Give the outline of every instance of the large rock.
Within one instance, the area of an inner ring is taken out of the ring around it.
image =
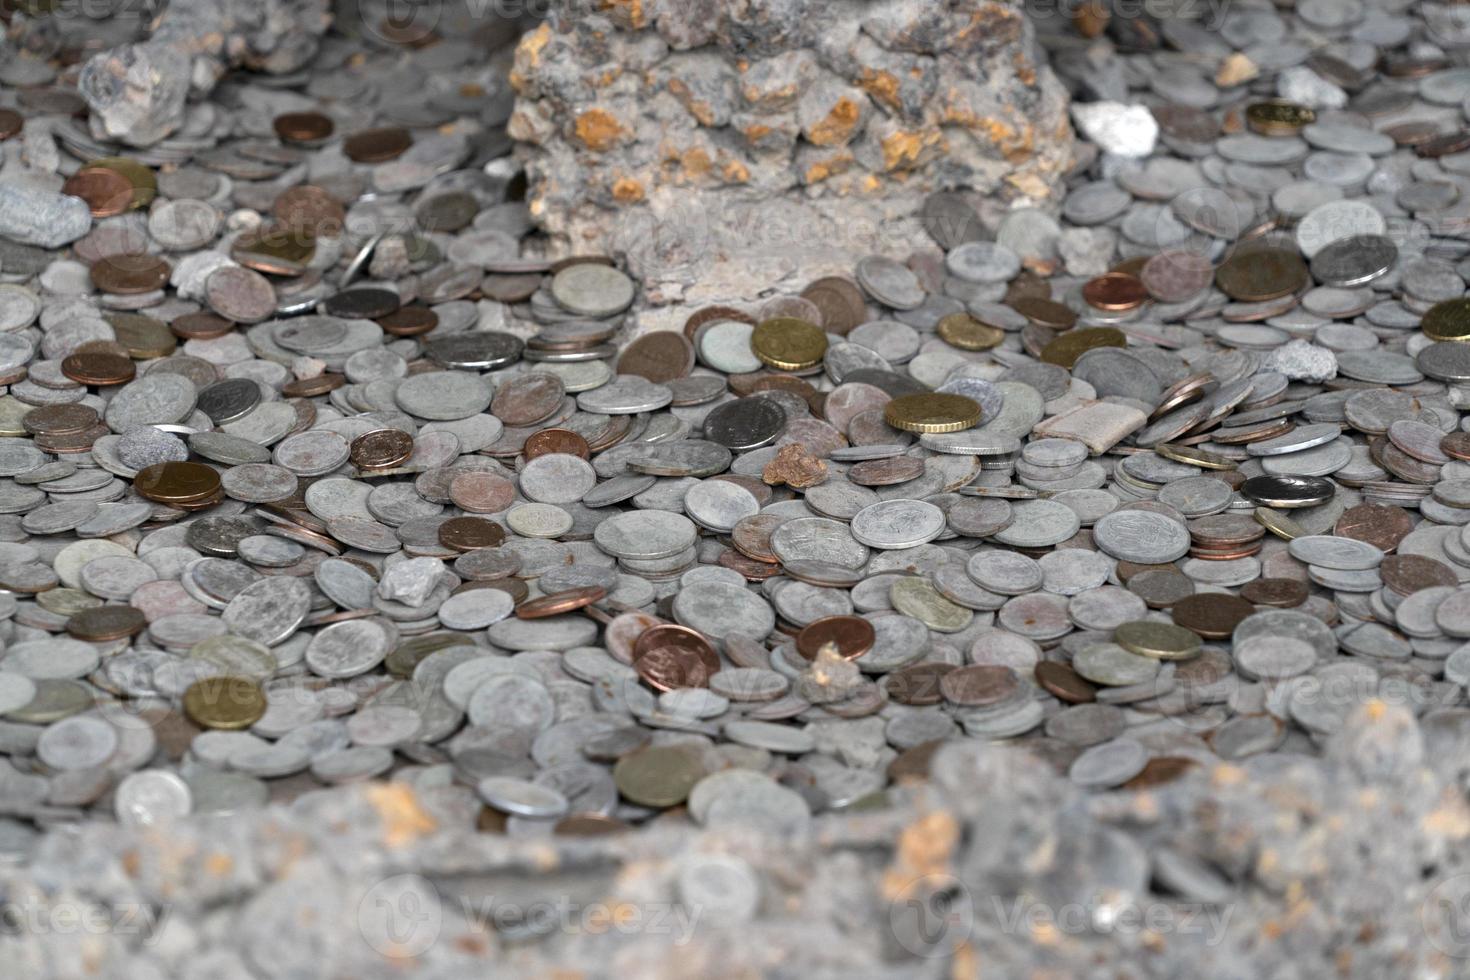
[[[585,5],[553,0],[549,18],[520,42],[511,79],[519,98],[509,126],[529,169],[532,212],[561,255],[606,250],[626,256],[634,271],[648,277],[653,300],[678,298],[690,284],[721,275],[724,260],[748,263],[800,264],[807,275],[850,264],[853,257],[875,252],[898,255],[930,243],[915,215],[925,194],[938,189],[968,189],[1009,199],[1044,200],[1054,193],[1072,150],[1065,92],[1033,51],[1033,33],[1019,6],[997,0],[656,0],[605,3],[590,15]]]

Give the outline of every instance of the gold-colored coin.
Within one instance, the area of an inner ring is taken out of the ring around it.
[[[1114,642],[1131,653],[1159,660],[1184,660],[1198,655],[1201,649],[1201,639],[1196,633],[1178,625],[1154,621],[1135,621],[1120,625],[1115,631]]]
[[[939,338],[954,347],[964,350],[975,351],[991,349],[997,346],[1003,341],[1005,334],[1002,329],[986,324],[966,313],[955,313],[944,317],[937,323],[937,331]]]
[[[795,317],[776,317],[764,321],[757,325],[751,335],[752,352],[766,365],[782,370],[801,370],[819,363],[827,350],[827,339],[822,330],[813,324]]]
[[[62,587],[48,590],[36,596],[36,603],[43,609],[56,615],[69,617],[84,610],[103,606],[103,600],[77,589]]]
[[[1281,539],[1289,541],[1307,534],[1306,530],[1295,521],[1268,507],[1257,507],[1254,513],[1255,520]]]
[[[1299,254],[1282,248],[1261,247],[1239,250],[1223,263],[1216,272],[1216,285],[1230,298],[1243,302],[1264,302],[1291,294],[1306,284],[1309,278],[1307,266]]]
[[[1275,99],[1251,104],[1246,111],[1246,120],[1250,129],[1258,134],[1271,136],[1284,135],[1294,135],[1316,119],[1315,112],[1309,107],[1281,99]]]
[[[1470,299],[1461,298],[1440,302],[1429,309],[1424,315],[1421,321],[1421,329],[1426,336],[1437,341],[1470,341]]]
[[[262,717],[267,707],[266,699],[258,683],[249,678],[237,676],[203,678],[191,685],[184,694],[183,707],[189,718],[202,727],[223,730],[239,730],[247,728]]]
[[[107,321],[113,326],[117,342],[125,347],[129,356],[139,359],[148,359],[169,356],[177,347],[177,337],[164,322],[153,317],[135,314],[119,313],[106,316]]]
[[[941,433],[961,431],[980,423],[981,407],[972,399],[953,394],[921,393],[894,398],[885,406],[884,417],[888,424],[901,430],[922,433]]]
[[[9,394],[0,397],[0,437],[23,437],[29,435],[21,420],[35,407],[21,402]]]
[[[112,170],[122,175],[133,187],[133,196],[131,208],[135,210],[148,205],[156,197],[157,191],[156,176],[150,168],[133,159],[121,157],[108,157],[89,161],[87,167],[101,167]]]
[[[1040,352],[1039,359],[1044,362],[1071,369],[1081,355],[1090,350],[1105,347],[1127,347],[1126,336],[1115,328],[1099,327],[1070,330],[1045,345]]]
[[[1168,459],[1213,470],[1233,470],[1238,468],[1236,462],[1223,455],[1194,447],[1165,443],[1154,447],[1155,453]]]

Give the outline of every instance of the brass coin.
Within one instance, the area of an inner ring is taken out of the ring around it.
[[[1039,360],[1071,370],[1080,356],[1090,350],[1106,347],[1127,347],[1126,335],[1114,328],[1097,327],[1070,330],[1053,340],[1041,349]]]
[[[141,611],[130,606],[105,605],[78,611],[69,617],[65,627],[66,631],[76,638],[90,642],[106,642],[133,636],[141,632],[147,625],[147,619]]]
[[[1257,507],[1254,513],[1254,517],[1261,525],[1278,537],[1288,541],[1305,535],[1306,531],[1296,522],[1268,507]]]
[[[153,317],[136,314],[109,314],[106,319],[113,327],[117,342],[125,348],[130,356],[142,359],[165,357],[177,348],[177,338],[166,324]]]
[[[1315,111],[1309,107],[1282,99],[1272,99],[1250,105],[1246,110],[1246,121],[1250,129],[1258,134],[1272,136],[1296,134],[1316,119]]]
[[[1470,299],[1460,298],[1440,302],[1429,309],[1423,316],[1421,323],[1421,329],[1426,336],[1437,341],[1461,341],[1470,340]]]
[[[988,325],[965,313],[954,313],[941,318],[937,326],[937,335],[944,341],[954,347],[964,350],[976,351],[994,348],[1004,340],[1005,332],[999,328]]]
[[[884,408],[884,419],[891,426],[908,432],[937,433],[962,431],[979,423],[981,415],[980,406],[973,400],[962,396],[950,394],[921,393],[893,398]]]
[[[1154,452],[1165,458],[1211,470],[1234,470],[1238,468],[1237,463],[1225,456],[1195,447],[1165,443],[1154,446]]]
[[[249,727],[264,715],[267,703],[259,684],[250,678],[237,676],[209,677],[198,681],[185,690],[183,705],[186,715],[203,728],[225,730],[241,730]]]
[[[1201,641],[1199,635],[1181,626],[1167,623],[1141,620],[1122,624],[1114,632],[1114,642],[1131,653],[1160,660],[1184,660],[1195,656],[1201,651]]]
[[[1022,297],[1008,303],[1012,308],[1026,317],[1033,324],[1051,329],[1066,330],[1074,326],[1078,318],[1077,313],[1063,304],[1042,297]]]
[[[1302,257],[1294,251],[1272,247],[1261,247],[1238,251],[1223,263],[1216,273],[1216,284],[1228,297],[1244,302],[1262,302],[1292,294],[1308,282],[1308,269]]]
[[[752,333],[750,342],[753,353],[766,365],[783,370],[802,370],[820,362],[827,350],[827,339],[822,330],[809,322],[792,317],[777,317],[760,322]]]

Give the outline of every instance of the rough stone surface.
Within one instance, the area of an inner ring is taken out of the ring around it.
[[[510,78],[519,97],[508,130],[524,146],[533,215],[561,255],[604,249],[625,257],[635,273],[649,278],[652,301],[739,296],[739,283],[722,280],[717,267],[754,259],[766,270],[742,268],[742,280],[770,282],[798,264],[808,277],[870,252],[900,255],[930,242],[915,214],[926,192],[959,188],[1009,198],[1048,199],[1071,157],[1065,93],[1048,68],[1033,55],[1033,29],[1017,6],[996,0],[754,0],[743,2],[610,4],[596,13],[556,0],[548,21],[522,38]]]
[[[186,461],[189,457],[189,449],[182,439],[172,433],[164,432],[151,426],[141,426],[124,432],[117,443],[117,456],[129,467],[140,470],[154,464],[171,461]]]
[[[378,584],[378,594],[385,599],[395,600],[411,607],[421,607],[443,577],[444,565],[438,558],[420,557],[399,562],[387,570]]]
[[[1458,976],[1470,811],[1459,785],[1466,727],[1442,716],[1422,723],[1403,705],[1371,700],[1349,716],[1322,756],[1262,755],[1234,765],[1213,760],[1148,791],[1087,796],[1026,750],[999,745],[952,743],[934,757],[931,785],[900,784],[882,802],[775,832],[754,820],[700,828],[681,817],[613,837],[528,839],[474,832],[477,804],[470,789],[427,778],[305,793],[286,805],[153,827],[60,828],[35,838],[0,873],[6,900],[44,924],[63,912],[103,923],[82,941],[58,928],[11,928],[0,939],[9,977],[77,977],[101,957],[115,977],[208,975],[266,977],[349,976],[364,978],[485,975],[513,978],[559,975],[937,978],[961,976],[1281,976],[1286,963],[1333,963],[1335,977]],[[746,898],[733,918],[688,890],[690,865],[717,859],[749,873],[728,880]],[[1179,745],[1193,736],[1165,720],[1152,737]]]
[[[0,183],[0,236],[27,244],[48,248],[57,248],[84,236],[91,229],[92,219],[86,203],[78,198],[19,183]]]
[[[1115,102],[1100,101],[1089,103],[1080,103],[1072,105],[1072,114],[1080,130],[1103,151],[1122,157],[1143,157],[1152,152],[1159,133],[1158,123],[1149,109],[1142,105],[1126,105]]]
[[[1337,372],[1337,359],[1332,351],[1304,340],[1296,339],[1272,351],[1268,358],[1268,368],[1281,373],[1289,379],[1318,383],[1333,378]]]
[[[188,98],[206,96],[231,67],[242,66],[273,74],[284,74],[302,68],[316,52],[320,38],[331,19],[328,0],[173,0],[144,41],[120,45],[87,60],[78,78],[78,90],[91,108],[93,133],[99,138],[119,140],[133,146],[152,146],[182,128],[186,117]]]

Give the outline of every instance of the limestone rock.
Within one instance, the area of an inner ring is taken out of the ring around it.
[[[79,198],[41,189],[33,186],[8,182],[0,184],[0,236],[20,242],[45,248],[58,248],[84,236],[91,229],[92,219],[87,204]]]

